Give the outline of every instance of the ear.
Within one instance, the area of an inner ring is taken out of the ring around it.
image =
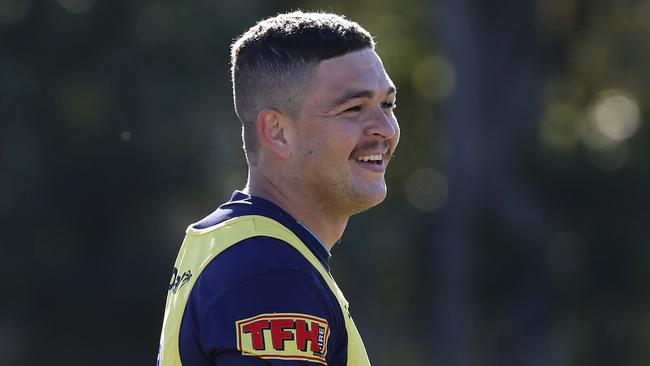
[[[257,133],[262,147],[270,152],[277,157],[283,160],[287,159],[290,155],[290,148],[287,137],[292,127],[290,118],[279,111],[274,109],[267,108],[261,111],[257,117]]]

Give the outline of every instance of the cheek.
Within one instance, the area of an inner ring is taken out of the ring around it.
[[[327,144],[326,142],[326,147],[333,158],[333,163],[338,164],[343,164],[349,160],[351,154],[357,146],[359,140],[356,136],[352,136],[349,134],[332,134],[329,138]]]
[[[329,129],[324,128],[314,132],[313,136],[309,136],[310,143],[311,154],[316,155],[315,158],[321,158],[325,160],[331,161],[336,164],[340,164],[342,159],[348,159],[351,153],[354,149],[358,141],[358,132],[351,128],[345,129],[340,126],[335,125],[336,122],[332,122]]]

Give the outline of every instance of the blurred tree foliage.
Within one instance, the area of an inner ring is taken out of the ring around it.
[[[334,250],[334,273],[349,297],[374,365],[585,365],[650,365],[650,291],[649,152],[650,0],[596,1],[577,0],[499,1],[488,5],[476,0],[351,1],[179,1],[0,0],[0,201],[3,295],[0,304],[0,365],[131,365],[154,364],[169,270],[187,225],[210,212],[245,182],[245,167],[230,88],[227,53],[230,41],[258,19],[291,9],[335,11],[357,21],[376,35],[378,50],[399,89],[398,113],[403,139],[389,173],[390,196],[380,207],[353,218],[341,243]]]

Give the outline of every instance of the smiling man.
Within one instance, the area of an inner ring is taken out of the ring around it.
[[[375,50],[372,36],[357,24],[334,14],[292,12],[261,21],[244,33],[232,46],[232,74],[235,108],[242,125],[244,148],[249,168],[247,185],[209,216],[189,227],[175,264],[167,298],[158,361],[159,365],[335,365],[364,366],[370,363],[358,331],[352,319],[348,303],[330,274],[329,251],[341,237],[350,217],[380,203],[386,196],[385,170],[399,139],[399,128],[394,113],[396,90]]]

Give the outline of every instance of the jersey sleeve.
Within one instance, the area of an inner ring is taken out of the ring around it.
[[[209,302],[209,306],[193,306],[191,299],[186,315],[187,325],[181,335],[181,343],[194,342],[198,352],[182,353],[184,364],[196,364],[187,357],[200,357],[211,364],[224,365],[266,365],[307,366],[332,364],[330,355],[340,353],[335,349],[341,347],[340,332],[345,330],[335,313],[326,289],[315,278],[297,269],[274,269],[253,275],[239,283],[222,295]],[[199,293],[197,297],[206,296]]]

